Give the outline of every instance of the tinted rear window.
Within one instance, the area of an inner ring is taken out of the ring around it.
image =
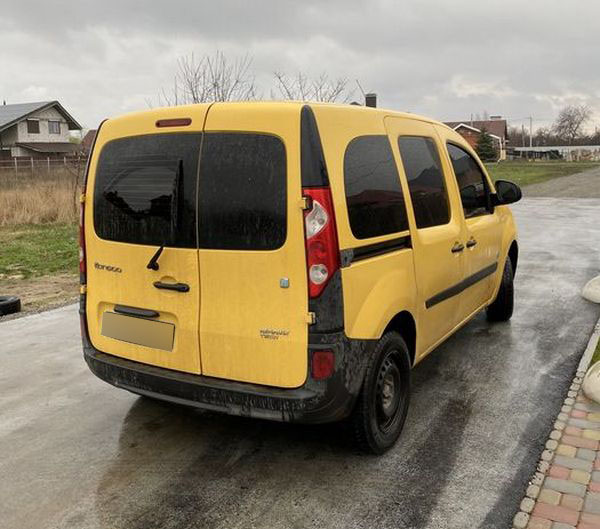
[[[115,241],[159,246],[196,247],[195,222],[195,210],[197,171],[201,134],[158,134],[125,138],[109,142],[101,151],[96,174],[94,197],[94,226],[99,237]]]
[[[286,236],[286,206],[287,202],[286,167],[286,154],[283,142],[277,137],[261,134],[237,133],[206,133],[203,142],[199,184],[199,244],[201,248],[251,250],[271,250],[283,246]]]
[[[362,239],[408,230],[408,226],[403,193],[388,137],[383,135],[370,135],[354,138],[349,144],[344,155],[344,173],[345,189],[350,225],[355,238]]]

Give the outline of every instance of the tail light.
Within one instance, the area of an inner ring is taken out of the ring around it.
[[[86,284],[86,263],[85,240],[85,227],[84,223],[85,213],[85,195],[82,195],[80,201],[79,229],[79,262],[80,284]]]
[[[333,351],[323,351],[319,350],[313,352],[312,358],[311,375],[314,380],[322,380],[328,378],[333,374],[335,366],[335,357]]]
[[[309,298],[316,298],[321,294],[328,282],[338,269],[340,265],[339,256],[339,251],[333,206],[330,188],[304,188],[304,195],[309,197],[312,206],[305,211],[305,237],[309,292]]]

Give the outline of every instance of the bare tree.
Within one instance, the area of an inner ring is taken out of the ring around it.
[[[241,101],[253,100],[258,98],[254,77],[251,71],[252,60],[248,55],[229,61],[222,51],[216,51],[213,56],[205,55],[198,59],[193,53],[188,56],[183,56],[178,59],[178,69],[173,81],[173,85],[170,89],[161,88],[159,95],[159,104],[170,106],[193,103],[224,101],[236,100]]]
[[[346,78],[331,79],[326,73],[322,73],[319,77],[311,79],[303,73],[299,73],[294,77],[289,77],[285,74],[281,72],[274,72],[274,76],[276,84],[275,90],[270,91],[273,98],[280,97],[287,100],[308,100],[324,102],[341,102],[348,103],[352,98],[354,91],[347,88],[348,82]]]
[[[558,137],[567,140],[570,146],[576,139],[582,135],[583,131],[583,127],[587,121],[591,118],[592,112],[589,106],[583,104],[581,105],[573,105],[565,107],[561,110],[553,126],[553,130]]]

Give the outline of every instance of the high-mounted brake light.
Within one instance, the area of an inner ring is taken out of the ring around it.
[[[156,121],[156,127],[171,127],[186,126],[190,125],[192,121],[191,118],[172,118],[170,119],[162,119]]]
[[[339,252],[332,199],[330,188],[303,188],[304,195],[310,197],[311,209],[305,211],[305,236],[309,291],[309,296],[314,299],[320,295],[331,278],[339,268]]]

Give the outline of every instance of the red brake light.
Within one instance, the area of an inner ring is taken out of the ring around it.
[[[312,205],[311,209],[305,211],[305,227],[307,266],[309,290],[309,297],[314,298],[320,295],[331,278],[339,268],[339,251],[332,199],[330,189],[326,188],[304,188],[304,195],[310,197]]]
[[[84,224],[85,208],[85,204],[83,194],[80,204],[79,227],[79,261],[80,283],[85,285],[86,281],[86,263],[85,240],[85,228]]]
[[[313,380],[322,380],[328,378],[333,374],[335,365],[335,359],[333,351],[314,351],[312,357],[312,368],[311,372]]]
[[[156,127],[169,127],[182,126],[186,126],[190,125],[192,121],[191,118],[173,118],[169,119],[162,119],[156,121]]]

